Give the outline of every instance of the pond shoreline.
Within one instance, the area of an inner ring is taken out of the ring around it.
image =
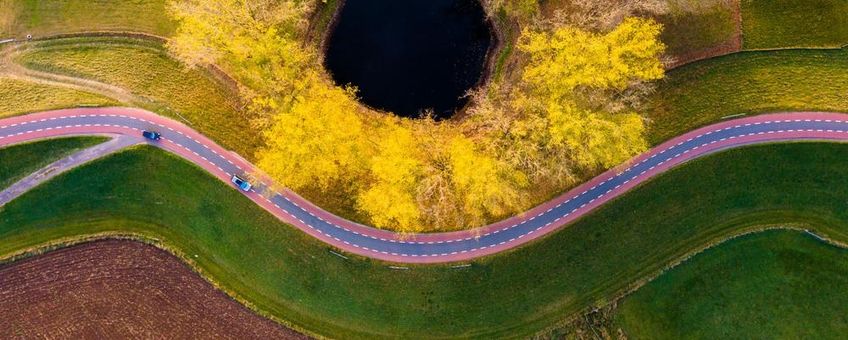
[[[494,74],[497,57],[504,48],[506,44],[503,25],[512,25],[516,23],[510,20],[503,22],[496,19],[497,13],[490,13],[488,8],[481,0],[477,0],[486,16],[484,20],[490,34],[491,39],[484,58],[481,73],[478,80],[468,90],[469,92],[484,89],[490,84]],[[329,41],[338,26],[340,15],[346,4],[346,0],[337,0],[332,16],[325,28],[319,32],[314,31],[321,28],[313,26],[320,16],[324,8],[317,8],[312,16],[308,35],[319,33],[321,37],[316,44],[321,52],[321,62],[326,73],[332,77],[332,74],[326,64],[326,56],[329,46]],[[469,99],[465,104],[457,108],[452,115],[438,121],[453,122],[459,122],[467,117],[467,110],[473,106],[474,102]],[[369,110],[383,114],[395,114],[388,111],[373,107],[359,100],[358,103]]]

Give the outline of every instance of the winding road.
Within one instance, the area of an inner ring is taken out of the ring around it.
[[[848,114],[820,112],[793,112],[762,115],[726,121],[698,129],[672,139],[625,163],[608,171],[552,200],[514,217],[477,229],[456,232],[403,235],[355,223],[333,215],[312,204],[289,190],[275,190],[276,186],[268,179],[260,179],[246,196],[281,220],[335,247],[351,253],[387,261],[406,263],[441,263],[468,260],[513,248],[555,231],[658,174],[687,161],[725,149],[745,145],[782,141],[848,141]],[[141,130],[155,130],[162,133],[162,140],[151,144],[178,155],[203,168],[221,180],[229,184],[232,174],[258,174],[254,166],[236,154],[225,149],[184,124],[140,109],[112,107],[108,108],[77,108],[37,113],[0,120],[0,147],[52,137],[80,135],[123,135],[140,140]]]

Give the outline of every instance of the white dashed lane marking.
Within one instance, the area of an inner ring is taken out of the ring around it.
[[[282,212],[284,216],[289,216],[310,229],[318,232],[325,240],[352,246],[368,251],[381,254],[408,257],[435,257],[469,253],[515,242],[544,228],[550,226],[595,203],[602,204],[601,199],[628,184],[635,185],[638,179],[654,169],[686,155],[692,156],[679,161],[683,162],[696,157],[694,151],[716,143],[756,135],[776,135],[801,132],[816,133],[846,133],[846,129],[779,129],[737,134],[707,141],[690,147],[667,157],[634,175],[628,175],[632,170],[682,145],[716,133],[740,128],[781,123],[818,122],[834,123],[845,125],[845,121],[829,120],[794,119],[796,120],[773,120],[741,124],[708,131],[666,148],[651,155],[576,195],[570,197],[551,208],[512,225],[485,233],[477,237],[432,241],[407,241],[400,239],[388,239],[360,233],[324,219],[293,201],[287,196],[277,192],[274,198],[281,197],[300,211],[320,221],[325,225],[355,235],[392,244],[429,245],[476,240],[479,242],[491,235],[505,232],[539,218],[547,217],[563,205],[575,200],[583,199],[591,192],[609,182],[626,178],[621,183],[597,195],[566,213],[551,219],[542,225],[528,230],[507,240],[494,241],[490,244],[483,244],[471,249],[463,249],[458,251],[417,254],[389,252],[364,246],[327,233],[327,231],[307,223],[293,213],[283,208],[266,197],[262,197]],[[198,157],[220,171],[224,178],[231,176],[220,164],[226,163],[242,171],[243,169],[214,148],[194,137],[168,126],[131,116],[110,114],[108,115],[73,115],[41,119],[0,126],[0,131],[12,128],[49,121],[64,121],[79,118],[118,117],[153,125],[176,132],[204,150],[211,152],[218,163],[187,146],[172,140],[172,142],[192,155]],[[129,125],[90,123],[88,124],[71,124],[43,127],[0,136],[0,140],[31,133],[84,127],[100,127],[140,130],[140,128]],[[707,150],[701,154],[711,152]]]

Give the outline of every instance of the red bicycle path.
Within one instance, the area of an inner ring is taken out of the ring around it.
[[[313,216],[356,234],[396,244],[415,245],[419,248],[448,243],[473,240],[510,230],[549,213],[557,207],[598,187],[637,166],[656,162],[654,158],[675,148],[708,135],[732,130],[777,123],[786,124],[833,124],[839,128],[783,129],[742,133],[696,145],[664,160],[562,216],[552,219],[544,225],[526,232],[515,238],[475,249],[430,255],[393,254],[352,244],[313,227],[294,214],[279,207],[268,196],[258,192],[243,192],[247,197],[282,221],[343,251],[386,261],[404,263],[439,263],[465,261],[515,248],[556,231],[635,187],[672,168],[693,159],[721,150],[744,145],[784,141],[807,141],[811,140],[840,141],[848,140],[848,115],[824,112],[792,112],[753,116],[725,121],[697,129],[667,141],[617,167],[611,169],[549,201],[518,215],[490,225],[466,231],[422,234],[403,234],[377,229],[340,218],[316,206],[289,190],[284,189],[279,192],[286,199]],[[260,173],[249,162],[182,123],[139,109],[119,107],[103,108],[78,108],[42,112],[8,118],[0,120],[0,132],[7,127],[20,127],[28,124],[57,122],[55,127],[30,130],[8,135],[0,135],[0,147],[43,139],[67,136],[120,134],[138,136],[143,128],[100,124],[71,125],[62,122],[70,117],[129,117],[153,128],[167,129],[164,133],[177,133],[193,139],[245,173]],[[220,180],[229,183],[231,174],[196,151],[163,137],[161,142],[152,144],[175,154],[199,166]],[[260,178],[261,185],[276,187],[269,178]]]

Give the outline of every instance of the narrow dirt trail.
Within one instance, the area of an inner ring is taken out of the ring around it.
[[[134,94],[128,89],[118,86],[89,79],[81,78],[34,70],[25,67],[19,64],[15,61],[16,57],[20,55],[26,43],[19,45],[10,45],[0,50],[0,78],[7,78],[30,82],[44,85],[67,88],[79,91],[88,92],[112,99],[129,106],[139,106],[139,104],[149,103],[149,100]]]

